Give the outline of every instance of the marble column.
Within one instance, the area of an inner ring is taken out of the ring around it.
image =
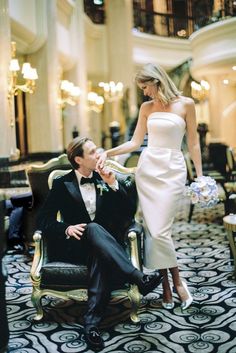
[[[77,122],[78,128],[80,135],[85,136],[91,137],[91,134],[89,120],[89,113],[87,107],[87,71],[86,58],[85,37],[84,10],[83,1],[79,0],[76,0],[75,4],[74,27],[74,32],[73,50],[77,61],[74,70],[75,77],[77,83],[81,89],[81,93],[80,100],[77,110]]]
[[[0,144],[0,160],[16,159],[18,155],[16,148],[15,121],[14,100],[14,96],[11,96],[8,100],[8,86],[9,74],[10,52],[10,44],[11,40],[10,29],[10,24],[9,9],[8,0],[0,0],[0,77],[1,81],[0,88],[0,105],[1,109],[0,126],[1,135]]]
[[[107,32],[107,47],[108,51],[109,73],[108,81],[115,81],[116,83],[120,81],[124,84],[124,89],[130,91],[128,92],[129,116],[125,117],[122,109],[122,105],[114,102],[111,112],[111,121],[116,120],[120,122],[123,132],[126,127],[125,118],[133,117],[136,113],[136,88],[133,79],[134,75],[133,62],[133,39],[132,34],[133,20],[132,1],[126,0],[114,0],[106,2],[107,9],[106,16]]]
[[[236,147],[236,120],[235,116],[236,106],[236,90],[234,85],[229,84],[225,85],[223,82],[223,76],[215,74],[206,76],[207,81],[210,83],[209,110],[210,110],[210,136],[212,142],[222,142],[227,144],[233,147]]]
[[[40,14],[47,17],[47,38],[46,43],[35,53],[28,56],[32,66],[37,68],[39,78],[36,83],[37,85],[34,95],[27,95],[27,114],[28,122],[29,152],[31,153],[46,152],[53,152],[57,153],[63,151],[63,141],[61,111],[58,101],[59,86],[60,80],[60,72],[57,43],[57,0],[51,0],[46,2],[45,13]]]

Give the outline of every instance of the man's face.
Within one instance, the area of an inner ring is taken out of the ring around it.
[[[95,170],[96,166],[96,163],[99,155],[97,152],[97,147],[93,142],[89,140],[83,145],[83,149],[84,153],[83,152],[83,157],[76,156],[75,159],[75,160],[80,166],[79,171],[82,173],[87,173]]]

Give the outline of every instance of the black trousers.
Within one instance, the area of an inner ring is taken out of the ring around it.
[[[84,316],[84,321],[85,325],[98,325],[101,320],[110,298],[111,290],[115,287],[112,287],[112,281],[114,285],[112,279],[116,278],[119,285],[126,282],[135,283],[136,278],[140,278],[144,275],[134,267],[128,258],[126,253],[122,246],[117,242],[113,236],[97,223],[90,223],[87,227],[86,232],[83,236],[90,250],[90,254],[88,266],[89,277],[88,290],[88,296],[87,311]]]
[[[23,213],[23,206],[19,207],[17,207],[12,204],[11,200],[6,200],[6,208],[8,212],[9,216],[9,226],[8,237],[9,243],[15,243],[13,244],[21,243],[22,241],[22,233]]]

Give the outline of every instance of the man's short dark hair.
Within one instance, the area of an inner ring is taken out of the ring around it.
[[[92,140],[86,137],[75,137],[70,143],[67,148],[67,155],[68,159],[71,164],[73,169],[77,169],[79,168],[79,164],[74,161],[76,160],[74,160],[76,156],[83,157],[84,153],[83,147],[84,145],[87,141],[91,141]]]

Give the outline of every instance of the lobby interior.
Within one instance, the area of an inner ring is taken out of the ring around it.
[[[71,139],[77,136],[87,136],[93,139],[97,146],[105,149],[115,146],[131,137],[136,124],[139,107],[145,98],[135,84],[134,77],[138,69],[146,63],[160,64],[168,73],[183,94],[194,99],[203,161],[204,173],[215,177],[220,193],[220,202],[212,209],[191,208],[190,201],[184,194],[177,210],[173,236],[175,241],[181,273],[189,284],[194,300],[192,307],[183,314],[177,304],[171,312],[160,307],[161,287],[141,300],[139,312],[140,321],[135,324],[129,320],[129,303],[126,298],[120,298],[109,306],[102,328],[105,341],[104,352],[123,352],[236,353],[235,326],[235,296],[236,292],[235,273],[236,262],[235,229],[236,220],[232,219],[230,225],[222,220],[225,216],[236,213],[236,49],[235,41],[236,25],[236,1],[232,0],[59,0],[0,0],[0,104],[1,108],[0,171],[1,224],[0,257],[7,270],[8,276],[1,275],[1,293],[6,299],[0,299],[0,309],[7,312],[7,321],[0,323],[0,333],[0,352],[32,353],[37,352],[89,352],[83,337],[82,315],[85,305],[72,300],[68,302],[46,296],[42,300],[47,319],[38,322],[34,321],[35,309],[31,301],[32,283],[30,277],[35,246],[33,236],[36,229],[35,218],[42,199],[46,194],[43,184],[48,176],[48,163],[51,168],[68,169],[68,163],[64,154]],[[13,243],[9,242],[10,211],[21,206],[21,228],[17,240]],[[114,160],[127,167],[136,167],[140,154],[149,139],[146,135],[142,148],[133,153],[121,156]],[[188,184],[194,179],[194,170],[188,168]],[[140,213],[137,218],[142,222]]]

